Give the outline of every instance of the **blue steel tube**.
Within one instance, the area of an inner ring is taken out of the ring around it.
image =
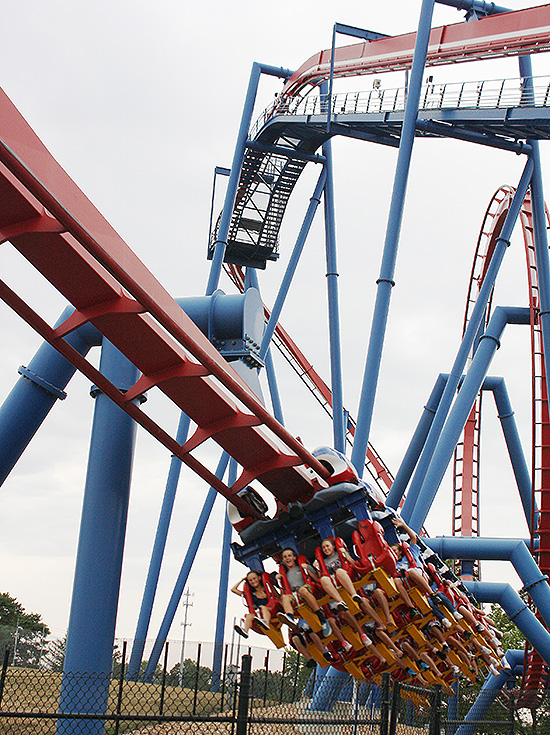
[[[455,735],[473,735],[478,728],[478,723],[483,720],[489,708],[494,701],[497,695],[505,685],[509,678],[516,675],[515,669],[522,666],[524,652],[520,650],[514,650],[510,649],[505,655],[512,669],[511,671],[504,670],[496,677],[490,674],[484,683],[474,703],[467,714],[464,718],[462,723],[456,731]]]
[[[211,691],[219,691],[222,669],[222,661],[227,605],[228,586],[231,549],[232,526],[227,511],[224,515],[224,526],[222,543],[218,600],[214,646]],[[237,462],[232,458],[229,465],[228,482],[230,487],[237,479]]]
[[[497,307],[482,338],[476,351],[469,370],[465,378],[446,423],[441,433],[414,507],[410,506],[408,497],[403,506],[402,513],[411,527],[419,531],[423,526],[453,453],[481,387],[492,359],[498,347],[503,330],[508,323],[529,324],[530,313],[528,308],[516,307]]]
[[[265,329],[260,348],[260,358],[264,359],[267,353],[274,332],[278,322],[301,255],[323,192],[327,178],[327,168],[325,164],[320,174],[303,221],[293,250],[288,262],[286,270],[282,280],[267,324]]]
[[[38,350],[26,368],[20,368],[21,376],[18,380],[0,408],[0,445],[2,449],[0,456],[0,486],[13,468],[57,400],[66,398],[64,390],[76,371],[75,367],[63,357],[46,341]],[[92,324],[85,324],[66,336],[65,340],[84,357],[93,346],[101,345],[102,336]],[[74,312],[74,307],[67,307],[56,323],[56,328]]]
[[[150,683],[152,679],[176,612],[201,540],[215,500],[218,494],[214,488],[210,487],[198,520],[184,560],[166,611],[142,680]],[[229,455],[223,451],[216,472],[216,477],[222,479],[229,461]]]
[[[136,429],[136,423],[106,396],[99,392],[96,398],[78,547],[60,701],[60,711],[102,714],[106,711],[123,555]],[[123,391],[129,389],[138,379],[138,370],[109,342],[104,339],[99,370]],[[71,733],[99,734],[103,732],[104,721],[91,721],[83,731],[81,722],[58,720],[57,732],[64,735]]]
[[[532,557],[526,544],[522,539],[508,539],[465,537],[437,537],[425,539],[425,543],[442,558],[448,559],[485,560],[503,560],[510,561],[524,585],[524,590],[528,592],[546,625],[550,627],[550,589],[547,580]]]
[[[508,583],[478,582],[464,582],[468,589],[480,602],[498,603],[510,619],[514,623],[536,651],[546,662],[550,664],[550,634],[540,622],[515,590]]]
[[[542,335],[547,391],[550,395],[550,329],[550,260],[548,249],[547,221],[545,208],[539,140],[527,140],[532,148],[531,158],[534,164],[533,176],[531,182],[531,200],[533,212],[533,230],[540,304],[539,319]],[[531,56],[520,56],[519,61],[519,68],[523,83],[523,96],[534,101],[533,78]]]
[[[326,266],[329,336],[330,355],[333,426],[333,436],[334,448],[345,454],[346,448],[346,425],[344,415],[342,365],[339,305],[338,282],[338,273],[336,239],[335,206],[332,149],[331,141],[329,140],[323,144],[322,152],[326,159],[327,178],[324,189],[325,238],[326,248]],[[320,87],[321,94],[327,92],[327,86],[325,81]]]
[[[400,142],[380,273],[374,313],[359,406],[357,413],[357,422],[352,455],[352,461],[358,473],[362,476],[372,420],[373,411],[389,308],[402,221],[420,97],[434,6],[434,0],[423,0],[421,9],[412,65],[406,105]]]
[[[520,211],[530,182],[534,163],[528,159],[519,182],[499,238],[498,237],[493,255],[489,264],[466,330],[458,351],[423,450],[402,511],[406,520],[414,507],[442,429],[463,373],[468,358],[471,352],[479,327],[485,315],[487,305],[514,226]]]
[[[273,414],[276,419],[284,426],[284,417],[274,363],[270,347],[268,345],[264,359]],[[255,288],[261,293],[257,273],[255,268],[247,268],[246,271],[245,287],[249,286]]]
[[[350,680],[350,673],[339,671],[329,666],[321,682],[314,693],[310,705],[308,709],[312,711],[330,711],[339,697],[345,684]]]
[[[176,456],[172,456],[161,509],[148,572],[145,586],[127,673],[127,680],[137,680],[138,678],[158,582],[174,503],[181,470],[181,461]],[[183,444],[187,438],[190,422],[189,417],[182,413],[180,417],[176,439],[179,444]]]
[[[425,406],[421,417],[400,466],[386,500],[386,505],[394,509],[398,508],[422,450],[445,386],[448,376],[441,373],[437,379],[433,389]]]
[[[492,390],[511,462],[524,512],[528,526],[531,531],[531,504],[532,500],[530,475],[514,415],[505,382],[503,377],[490,377],[485,379],[482,390]]]
[[[224,203],[221,219],[206,291],[206,295],[211,295],[218,288],[227,242],[233,209],[246,147],[246,143],[251,123],[259,81],[262,73],[287,79],[293,73],[288,70],[264,65],[254,62],[252,66],[248,87],[246,95],[232,163]]]

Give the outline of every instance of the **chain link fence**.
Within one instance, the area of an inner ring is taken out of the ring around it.
[[[472,735],[476,732],[491,735],[550,735],[550,708],[545,699],[531,709],[518,708],[519,692],[505,690],[498,695],[481,722],[463,722],[480,688],[462,685],[457,707],[451,708],[440,688],[421,688],[394,682],[388,673],[372,682],[359,682],[333,669],[310,668],[298,652],[252,648],[238,641],[224,646],[221,658],[212,644],[187,642],[184,649],[179,642],[166,645],[162,659],[147,680],[128,680],[128,645],[118,640],[113,652],[112,671],[103,675],[62,671],[62,648],[56,651],[55,661],[47,657],[47,645],[38,647],[39,657],[31,651],[26,664],[21,653],[5,644],[0,662],[0,735],[20,735],[24,733],[55,735],[111,735],[121,733],[171,735],[299,735]]]

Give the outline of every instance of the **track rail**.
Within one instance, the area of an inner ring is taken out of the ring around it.
[[[531,320],[532,396],[532,455],[531,550],[537,559],[542,574],[550,575],[550,449],[550,425],[548,400],[544,370],[542,339],[539,321],[539,292],[536,260],[533,236],[533,217],[529,192],[521,208],[520,217],[525,249]],[[481,397],[478,397],[464,431],[460,449],[455,451],[454,474],[453,535],[474,535],[478,524],[478,479],[479,435],[481,416]],[[493,196],[485,215],[478,240],[469,286],[464,323],[466,327],[515,191],[511,186],[502,186]],[[545,694],[549,685],[547,665],[535,650],[526,645],[525,663],[519,707],[536,707]],[[487,325],[491,307],[489,302],[485,321]],[[546,209],[547,226],[550,230],[550,217]],[[539,543],[536,552],[534,541],[537,536]],[[535,518],[535,506],[540,510]]]
[[[110,389],[110,396],[175,454],[244,511],[251,509],[235,495],[256,478],[281,502],[311,497],[329,473],[269,412],[166,291],[61,168],[3,92],[0,99],[0,241],[8,241],[74,305],[75,313],[54,331],[4,284],[1,297],[72,362],[76,361],[62,337],[85,322],[92,322],[142,373],[141,379],[125,393]],[[157,387],[197,424],[196,433],[181,447],[132,402],[144,392]],[[192,456],[190,452],[211,437],[243,466],[242,474],[230,489],[215,479],[212,473]]]
[[[531,54],[550,50],[550,4],[488,16],[470,23],[453,24],[432,29],[430,36],[426,66],[446,65],[482,59]],[[356,76],[407,69],[411,67],[416,37],[416,32],[337,48],[334,57],[334,77]],[[330,76],[331,48],[311,56],[290,78],[283,87],[282,98],[293,96],[309,85],[315,86]]]

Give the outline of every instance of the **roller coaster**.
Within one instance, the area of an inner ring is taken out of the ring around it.
[[[350,646],[343,648],[307,604],[296,609],[310,631],[322,635],[328,659],[306,638],[308,652],[326,671],[328,661],[339,674],[376,682],[382,671],[427,685],[438,682],[450,690],[461,675],[471,680],[484,673],[484,694],[496,694],[510,678],[522,675],[522,706],[532,706],[546,693],[550,660],[550,570],[548,369],[544,357],[550,353],[550,268],[539,142],[550,137],[550,82],[533,76],[529,55],[550,50],[550,4],[514,11],[477,0],[436,0],[466,12],[464,22],[432,29],[433,0],[422,0],[418,32],[394,37],[336,23],[333,32],[360,39],[351,46],[333,47],[314,55],[296,71],[254,63],[221,212],[211,232],[208,254],[212,266],[204,295],[174,300],[62,169],[6,95],[0,91],[0,230],[3,242],[9,242],[71,305],[53,326],[4,281],[0,282],[1,299],[46,340],[0,409],[0,476],[4,481],[77,369],[94,383],[95,411],[64,670],[88,675],[109,673],[119,591],[135,429],[141,426],[211,487],[144,676],[150,676],[167,636],[215,496],[220,493],[229,503],[222,553],[260,572],[287,547],[311,562],[322,539],[331,538],[356,592],[339,591],[341,608],[336,613],[315,575],[305,582],[315,591],[318,605],[331,611]],[[418,138],[451,138],[523,156],[526,165],[516,186],[501,186],[489,204],[477,242],[467,296],[463,332],[451,372],[439,375],[395,478],[369,440],[414,141]],[[343,406],[331,138],[338,135],[399,149],[357,420]],[[329,316],[330,386],[319,375],[278,319],[320,201],[324,202]],[[478,509],[482,391],[494,395],[531,539],[486,539],[479,537]],[[504,381],[489,374],[490,363],[509,323],[530,326],[532,361],[532,443],[529,469]],[[333,421],[332,447],[309,450],[284,424],[273,359],[274,347],[284,356]],[[279,258],[279,235],[289,200],[307,163],[322,168],[278,294],[270,310],[261,300],[259,274]],[[529,302],[520,308],[493,304],[493,291],[513,228],[519,218],[525,245]],[[138,675],[175,494],[174,484],[166,492],[137,627],[128,676]],[[437,84],[424,80],[425,68],[506,57],[519,57],[518,79]],[[430,538],[422,528],[449,465],[453,465],[453,536]],[[501,653],[494,629],[478,605],[497,601],[527,637],[526,652]],[[423,569],[431,591],[408,581],[409,606],[398,585],[395,518],[408,523],[416,555],[406,543],[400,548],[411,568]],[[524,583],[525,603],[509,585],[480,582],[478,563],[485,558],[511,561]],[[405,70],[406,85],[386,90],[376,83],[365,93],[336,91],[337,80]],[[168,430],[147,408],[146,398],[160,391],[182,413],[177,432]],[[369,585],[383,591],[393,621],[382,636],[366,611]],[[282,89],[256,122],[251,119],[261,75],[281,78]],[[280,619],[274,618],[267,627],[254,623],[254,630],[285,646]],[[217,469],[211,469],[199,451],[209,441],[223,450]],[[282,565],[279,592],[268,575],[263,579],[273,601],[290,592]],[[97,678],[98,696],[90,706],[97,713],[108,699],[108,684]],[[73,707],[76,694],[68,680],[62,688],[61,708]],[[215,643],[221,652],[225,607],[220,605]],[[236,291],[225,295],[218,286],[224,268]],[[265,403],[258,373],[266,369],[271,409]],[[490,697],[477,702],[465,720],[478,720]],[[102,347],[99,369],[86,356],[96,344]],[[312,706],[330,707],[320,685]],[[269,515],[266,498],[273,498],[277,508]],[[231,544],[231,522],[240,539]],[[454,571],[441,560],[458,560]],[[316,553],[322,580],[324,558]]]

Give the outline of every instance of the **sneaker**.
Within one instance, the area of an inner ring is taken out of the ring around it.
[[[316,661],[312,658],[308,660],[307,659],[305,666],[308,668],[314,668],[316,665]]]
[[[260,618],[256,618],[256,622],[261,628],[265,630],[269,630],[270,629],[270,625],[264,619]]]
[[[348,653],[353,650],[353,648],[352,644],[345,640],[342,645],[343,649],[345,653]]]
[[[342,601],[337,601],[335,607],[336,610],[345,611],[349,611],[349,609],[346,603]]]
[[[491,655],[492,652],[491,651],[488,647],[484,646],[481,646],[480,649],[481,653],[483,653],[487,655]]]
[[[489,667],[489,670],[490,672],[493,676],[498,677],[500,672],[497,670],[495,666],[491,664]]]
[[[237,633],[245,639],[249,637],[248,633],[239,625],[235,623],[234,628],[235,632]]]
[[[450,652],[450,647],[448,644],[444,643],[441,648],[442,652],[446,654]]]
[[[331,635],[331,628],[328,622],[328,621],[325,620],[322,624],[321,631],[323,637],[327,637]]]
[[[452,625],[450,621],[446,618],[444,618],[441,622],[444,628],[449,629],[453,626]]]
[[[296,625],[296,620],[294,616],[290,614],[284,613],[280,613],[279,612],[278,617],[281,622],[286,624],[291,627],[295,627]]]
[[[507,670],[511,670],[511,666],[505,656],[504,655],[501,659],[501,663],[504,669]]]
[[[453,676],[454,677],[458,677],[460,674],[460,669],[456,666],[452,666],[451,668],[451,672]]]
[[[456,621],[459,621],[463,619],[463,615],[456,611],[452,613]]]
[[[360,606],[363,598],[358,594],[356,594],[352,596],[352,600],[359,606]]]
[[[362,642],[365,646],[368,646],[372,644],[372,640],[364,633],[360,635],[360,638]]]
[[[419,617],[420,614],[416,608],[413,607],[408,609],[408,616],[410,620],[413,620]]]
[[[476,632],[481,633],[483,633],[485,629],[483,625],[479,624],[475,626],[475,628]]]

